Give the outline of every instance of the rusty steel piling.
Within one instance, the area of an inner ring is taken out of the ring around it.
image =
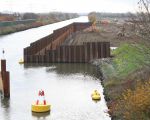
[[[9,76],[10,76],[8,71],[6,71],[6,60],[2,59],[1,62],[1,73],[0,71],[2,83],[3,85],[4,97],[8,97],[9,99],[10,95],[10,80]]]
[[[86,28],[91,26],[91,23],[73,23],[69,25],[56,30],[54,30],[53,34],[50,35],[30,44],[30,46],[24,49],[24,62],[27,63],[59,63],[57,62],[66,63],[86,63],[94,59],[96,59],[110,57],[110,43],[108,42],[87,42],[82,44],[84,45],[63,45],[63,43],[67,38],[69,36],[78,31],[80,31]]]

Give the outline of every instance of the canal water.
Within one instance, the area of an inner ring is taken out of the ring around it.
[[[18,64],[19,59],[23,57],[23,48],[27,47],[30,43],[39,39],[49,34],[54,30],[60,28],[73,22],[86,22],[88,21],[87,17],[81,17],[73,19],[53,24],[31,29],[24,31],[2,36],[0,38],[0,52],[3,48],[5,51],[5,55],[3,56],[1,51],[0,54],[0,58],[5,58],[7,61],[7,70],[10,71],[10,89],[11,93],[10,100],[2,97],[0,99],[0,120],[112,120],[106,112],[108,108],[107,108],[103,93],[103,88],[100,81],[97,76],[96,68],[88,64],[53,64],[35,65],[31,64],[27,65],[22,65]],[[31,106],[32,102],[36,100],[38,96],[38,91],[42,88],[45,92],[45,97],[47,101],[52,105],[50,114],[45,113],[41,114],[31,113]],[[102,99],[96,102],[91,100],[91,94],[94,89],[100,91]]]

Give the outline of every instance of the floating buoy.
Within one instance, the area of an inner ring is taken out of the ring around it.
[[[45,99],[45,95],[43,90],[40,90],[38,94],[38,98],[34,104],[32,104],[31,108],[33,113],[34,112],[41,113],[44,112],[49,112],[50,110],[51,105],[49,103],[48,105]]]
[[[24,64],[24,60],[22,59],[20,59],[19,62],[19,64]]]
[[[95,89],[91,96],[93,100],[100,100],[101,98],[100,93],[96,90]]]

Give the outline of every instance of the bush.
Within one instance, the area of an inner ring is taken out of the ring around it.
[[[126,120],[149,120],[150,118],[150,79],[149,81],[144,83],[145,84],[141,84],[141,82],[138,82],[136,87],[135,90],[133,90],[129,89],[124,92],[121,97],[118,101],[115,111],[115,114],[119,116],[123,116],[123,119]]]
[[[133,45],[125,44],[113,51],[114,57],[111,62],[112,63],[104,63],[102,67],[102,70],[104,74],[106,79],[103,82],[105,89],[105,93],[107,100],[110,114],[114,120],[149,120],[150,118],[150,80],[146,80],[150,77],[150,60],[150,48],[145,46],[141,44],[135,44]]]

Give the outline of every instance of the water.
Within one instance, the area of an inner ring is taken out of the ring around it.
[[[51,33],[53,30],[61,27],[76,21],[81,22],[86,22],[88,17],[82,17],[74,19],[65,21],[45,26],[11,34],[0,37],[0,50],[5,49],[5,56],[0,53],[0,58],[5,57],[7,62],[7,68],[10,72],[10,87],[11,95],[10,99],[6,99],[0,98],[0,120],[111,120],[107,113],[104,112],[108,110],[106,104],[103,94],[103,89],[100,80],[95,76],[97,76],[95,67],[91,66],[88,64],[56,64],[34,65],[19,65],[18,63],[19,59],[23,57],[23,48],[29,46],[30,43]],[[41,114],[31,113],[31,103],[36,100],[39,89],[44,89],[45,93],[46,100],[52,105],[52,108],[50,114],[45,113]],[[91,93],[94,89],[98,89],[100,91],[102,98],[100,102],[95,102],[91,100]]]

